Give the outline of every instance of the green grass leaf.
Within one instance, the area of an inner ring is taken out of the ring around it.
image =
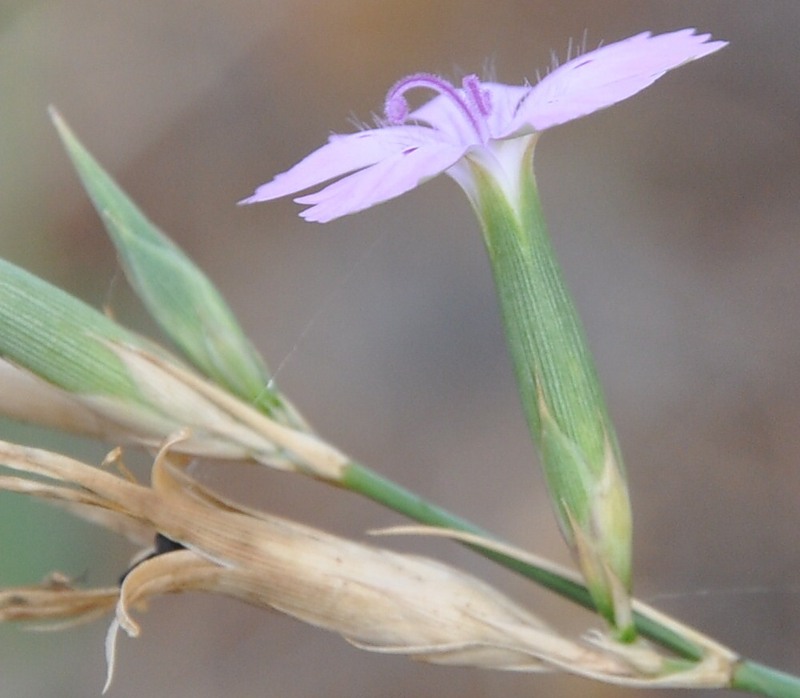
[[[142,347],[146,342],[98,311],[69,294],[5,260],[0,259],[0,356],[42,378],[46,381],[71,393],[86,395],[103,395],[139,401],[139,392],[122,361],[109,346],[110,341]]]
[[[51,108],[51,116],[68,153],[117,250],[127,278],[151,314],[168,336],[194,365],[208,377],[247,402],[255,403],[268,413],[282,404],[279,395],[267,388],[269,377],[265,363],[247,338],[226,302],[208,278],[187,255],[150,221],[83,146],[56,111]]]

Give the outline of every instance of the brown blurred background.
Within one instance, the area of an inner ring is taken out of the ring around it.
[[[305,224],[289,200],[239,209],[234,202],[323,142],[330,131],[351,131],[350,117],[368,120],[395,79],[420,69],[456,76],[492,66],[500,80],[517,84],[549,65],[551,49],[563,58],[570,37],[594,47],[647,29],[659,32],[692,26],[732,42],[723,52],[681,69],[627,103],[545,134],[538,147],[537,170],[552,234],[586,323],[630,470],[636,521],[637,594],[756,658],[800,673],[799,563],[800,419],[800,197],[800,5],[794,0],[441,1],[312,0],[1,1],[0,15],[0,253],[145,331],[156,332],[124,285],[112,251],[47,119],[46,106],[54,103],[88,146],[135,198],[215,279],[278,374],[278,382],[325,436],[369,465],[536,552],[566,561],[519,410],[478,230],[466,198],[443,177],[396,201],[325,226]],[[615,696],[623,691],[572,678],[500,674],[417,665],[402,658],[366,655],[337,638],[280,616],[216,598],[187,596],[161,599],[142,617],[143,638],[121,641],[112,696],[265,696]],[[132,551],[125,543],[48,508],[7,496],[0,500],[0,583],[34,582],[54,566],[93,585],[116,579]],[[0,627],[0,697],[97,696],[103,683],[105,622],[61,633],[36,634]],[[205,481],[247,502],[352,536],[400,519],[366,502],[300,479],[228,464],[204,464],[200,472]],[[576,633],[595,621],[447,543],[405,540],[396,546],[442,557],[487,578]],[[1,437],[60,448],[98,462],[108,447],[3,423]]]

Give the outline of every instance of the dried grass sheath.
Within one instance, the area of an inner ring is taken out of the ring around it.
[[[154,595],[194,590],[225,594],[255,605],[274,608],[301,620],[339,634],[362,649],[405,654],[430,662],[527,671],[558,669],[620,683],[652,683],[660,680],[620,653],[563,638],[535,616],[478,579],[437,561],[348,540],[289,520],[232,504],[199,485],[181,468],[184,458],[161,454],[153,466],[152,487],[146,487],[61,455],[0,442],[0,461],[17,473],[0,478],[0,488],[64,502],[79,514],[117,530],[139,536],[144,530],[157,531],[188,548],[144,560],[125,577],[120,590],[98,590],[97,600],[64,584],[27,591],[23,599],[19,589],[0,596],[0,619],[93,617],[117,604],[107,646],[108,663],[113,667],[115,638],[119,627],[136,637],[140,630],[130,611]]]

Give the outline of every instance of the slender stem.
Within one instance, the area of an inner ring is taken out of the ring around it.
[[[735,668],[731,682],[731,688],[738,690],[757,694],[771,698],[800,698],[800,678],[749,660],[744,660]]]
[[[418,495],[362,465],[352,462],[345,470],[342,478],[337,484],[366,497],[423,524],[467,532],[500,542],[497,536],[456,515],[425,500]],[[470,548],[487,558],[590,610],[597,610],[585,586],[555,573],[479,545],[465,544]],[[686,659],[697,660],[702,659],[702,652],[700,648],[671,629],[642,614],[634,613],[634,621],[639,632],[650,639]]]
[[[501,542],[496,536],[467,520],[429,502],[413,492],[360,464],[352,463],[346,469],[339,485],[351,491],[364,495],[370,499],[423,524],[470,533]],[[479,554],[531,580],[573,602],[590,610],[596,610],[586,586],[560,575],[477,544],[464,544]],[[734,670],[730,685],[732,689],[756,694],[771,698],[800,698],[800,678],[750,660],[741,660]],[[639,633],[685,659],[699,661],[702,657],[702,649],[692,642],[655,619],[634,611],[633,619]]]

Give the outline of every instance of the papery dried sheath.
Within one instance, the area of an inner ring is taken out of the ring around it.
[[[723,686],[737,657],[725,648],[709,642],[707,659],[680,672],[676,664],[649,647],[624,648],[596,637],[592,644],[570,640],[484,582],[440,562],[352,541],[282,518],[236,505],[199,485],[165,453],[154,464],[152,488],[142,486],[110,473],[57,454],[0,442],[0,458],[15,474],[0,477],[0,488],[93,508],[109,517],[91,517],[118,528],[117,518],[156,530],[188,548],[142,561],[124,576],[107,646],[110,669],[114,666],[118,629],[137,637],[142,629],[132,615],[148,597],[196,589],[225,594],[262,607],[270,607],[339,634],[363,649],[408,655],[429,662],[521,671],[561,670],[613,683],[649,686]],[[0,618],[81,619],[105,611],[113,600],[113,590],[79,591],[65,582],[0,593]]]

